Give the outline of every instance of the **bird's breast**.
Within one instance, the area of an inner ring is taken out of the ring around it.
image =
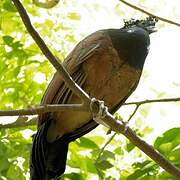
[[[85,83],[83,86],[84,90],[92,97],[96,97],[98,99],[105,101],[105,103],[110,109],[112,108],[122,101],[122,100],[133,92],[138,82],[141,75],[141,69],[137,69],[131,66],[127,63],[121,59],[119,57],[116,51],[111,49],[109,52],[103,53],[103,56],[98,58],[98,60],[95,58],[90,61],[83,64],[86,74],[87,78]]]

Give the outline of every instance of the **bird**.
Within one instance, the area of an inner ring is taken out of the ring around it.
[[[124,27],[117,29],[105,29],[99,30],[91,34],[80,41],[65,59],[62,64],[72,78],[91,98],[95,97],[95,98],[103,101],[108,108],[109,112],[113,114],[119,109],[136,88],[139,82],[145,61],[149,51],[150,41],[150,34],[156,31],[155,26],[157,19],[154,17],[150,16],[141,20],[131,19],[127,21],[124,21]],[[98,123],[94,121],[91,112],[80,112],[67,110],[69,111],[52,112],[44,113],[39,116],[37,132],[34,136],[30,158],[30,175],[32,180],[57,180],[62,176],[65,171],[68,148],[69,143],[86,134],[98,126]],[[56,71],[42,98],[41,105],[50,104],[76,104],[81,103],[80,98],[70,90],[64,81],[62,76]]]

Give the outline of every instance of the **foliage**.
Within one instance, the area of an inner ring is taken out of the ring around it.
[[[53,74],[54,70],[48,61],[44,57],[25,29],[11,1],[12,0],[1,0],[0,3],[0,88],[0,109],[12,109],[29,107],[39,104],[44,91],[49,80]],[[102,147],[106,142],[110,135],[106,135],[107,129],[100,127],[92,133],[81,138],[70,144],[66,174],[63,177],[63,179],[81,180],[86,179],[98,179],[98,177],[109,180],[122,179],[166,179],[171,177],[143,154],[130,142],[120,135],[117,135],[99,156]],[[45,40],[53,52],[62,60],[63,60],[75,43],[79,41],[83,36],[88,35],[83,30],[79,31],[80,21],[85,18],[81,15],[85,12],[90,12],[89,21],[91,22],[96,20],[96,13],[93,17],[93,13],[100,11],[105,14],[112,14],[113,11],[117,17],[125,16],[126,8],[121,10],[117,2],[113,2],[111,6],[112,10],[106,10],[107,6],[103,5],[103,1],[99,4],[94,1],[88,5],[85,3],[74,1],[69,2],[65,1],[56,8],[48,10],[43,10],[36,7],[28,0],[24,0],[23,3],[28,11],[36,28]],[[31,146],[31,136],[35,131],[36,127],[30,127],[26,128],[21,128],[0,130],[0,179],[6,179],[10,180],[16,178],[20,180],[29,179],[28,164]],[[161,136],[156,138],[154,143],[154,147],[177,165],[180,166],[180,154],[179,143],[180,128],[174,128],[167,131]],[[140,136],[144,137],[151,132],[151,128],[141,121],[147,117],[149,106],[140,110],[140,114],[136,119],[134,125],[137,132]],[[133,11],[125,17],[133,16],[136,13]],[[78,9],[84,9],[83,13]],[[5,117],[3,121],[8,120]]]

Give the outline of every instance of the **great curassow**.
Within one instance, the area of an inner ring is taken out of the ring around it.
[[[149,17],[144,20],[135,20],[125,21],[124,27],[120,29],[108,29],[100,30],[88,36],[79,43],[77,45],[67,57],[62,64],[66,69],[77,84],[87,93],[91,96],[104,101],[110,113],[116,112],[119,108],[137,87],[142,71],[145,60],[149,50],[150,42],[149,34],[153,32],[157,18]],[[69,143],[89,132],[98,125],[92,118],[91,113],[86,112],[65,111],[46,113],[39,116],[37,135],[34,136],[30,162],[30,172],[32,180],[57,180],[65,172],[66,161]],[[47,104],[65,104],[69,103],[74,104],[81,103],[80,99],[67,87],[61,76],[57,71],[47,88],[42,100],[42,105]]]

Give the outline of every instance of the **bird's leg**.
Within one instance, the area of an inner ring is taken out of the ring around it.
[[[92,98],[91,101],[90,108],[93,116],[93,120],[97,122],[99,124],[101,124],[109,128],[109,126],[105,123],[104,122],[102,119],[107,115],[108,111],[108,107],[106,105],[105,107],[104,101],[97,100],[96,98]],[[94,105],[96,105],[96,108],[94,108]]]
[[[106,114],[107,116],[108,111],[108,107],[106,105],[105,107],[104,101],[97,100],[96,98],[92,98],[91,100],[90,107],[93,117],[93,120],[97,122],[99,124],[105,125],[104,126],[109,128],[109,131],[108,129],[107,134],[110,134],[112,130],[102,119],[105,118]],[[124,126],[124,132],[126,132],[128,128],[128,122],[130,121],[122,121],[122,122]]]

